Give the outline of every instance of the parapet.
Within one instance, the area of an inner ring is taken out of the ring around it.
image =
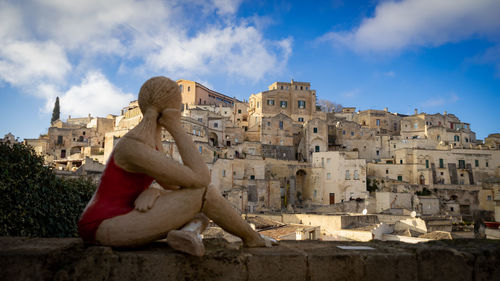
[[[500,240],[446,240],[415,244],[406,244],[398,242],[351,242],[329,241],[282,241],[279,246],[271,248],[242,248],[237,244],[231,244],[219,239],[204,239],[207,251],[204,257],[195,257],[176,252],[163,242],[159,242],[136,249],[113,249],[109,247],[97,246],[86,247],[79,238],[31,238],[0,237],[0,275],[2,280],[260,280],[407,280],[497,280],[500,275]]]

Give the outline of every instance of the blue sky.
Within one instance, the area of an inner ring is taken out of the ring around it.
[[[362,110],[388,107],[391,112],[411,114],[415,108],[428,113],[447,111],[470,123],[479,140],[500,130],[500,1],[494,0],[311,1],[175,0],[171,1],[149,0],[94,0],[76,1],[54,0],[28,0],[18,1],[0,0],[0,136],[10,132],[21,138],[33,138],[47,131],[56,95],[60,97],[62,116],[104,116],[108,113],[115,114],[135,98],[142,83],[151,76],[162,75],[175,79],[195,80],[219,92],[242,99],[264,90],[274,81],[308,81],[317,92],[318,97]]]

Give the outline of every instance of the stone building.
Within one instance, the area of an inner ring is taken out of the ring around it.
[[[357,114],[353,116],[353,120],[359,124],[363,127],[376,130],[377,133],[383,135],[387,134],[390,135],[399,135],[400,128],[400,124],[402,116],[396,113],[390,113],[386,107],[384,110],[375,110],[371,109],[358,112]]]
[[[368,163],[368,175],[373,176],[407,182],[411,184],[417,184],[430,186],[447,184],[456,185],[479,185],[485,180],[492,177],[499,176],[498,166],[500,165],[500,150],[460,149],[450,149],[444,150],[432,149],[405,148],[396,150],[393,163]]]
[[[366,160],[358,158],[358,152],[350,152],[330,151],[328,152],[317,152],[313,153],[312,167],[314,172],[319,176],[319,181],[315,187],[313,194],[313,201],[322,204],[332,204],[352,200],[358,198],[365,198],[367,193],[366,188]]]
[[[291,83],[283,82],[276,82],[270,85],[267,91],[261,92],[256,94],[252,94],[249,99],[249,105],[248,109],[249,117],[249,125],[250,127],[256,124],[260,124],[263,117],[269,117],[282,113],[290,117],[293,121],[301,124],[308,121],[316,116],[316,91],[310,88],[310,83],[304,82],[297,82],[292,79]]]
[[[220,105],[230,107],[232,107],[235,102],[235,99],[222,94],[208,88],[201,84],[197,82],[188,80],[181,79],[177,81],[181,91],[183,108],[186,109],[192,106],[197,105]]]

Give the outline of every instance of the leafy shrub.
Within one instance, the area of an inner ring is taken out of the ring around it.
[[[376,179],[373,180],[373,182],[369,179],[367,177],[367,183],[366,181],[367,187],[367,191],[371,192],[369,193],[377,191],[379,189],[378,187],[378,183]]]
[[[84,178],[74,179],[68,179],[56,177],[51,168],[44,166],[43,157],[36,155],[32,148],[21,144],[7,145],[0,143],[0,235],[5,236],[57,237],[72,237],[77,236],[77,222],[80,215],[96,188],[90,180]]]
[[[432,192],[428,189],[424,187],[422,191],[420,191],[414,192],[419,196],[428,196],[432,194]]]

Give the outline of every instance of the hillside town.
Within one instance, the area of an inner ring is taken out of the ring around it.
[[[265,229],[267,234],[278,239],[344,239],[365,241],[372,239],[410,241],[430,238],[420,237],[434,231],[451,232],[462,226],[474,224],[475,235],[500,238],[499,231],[484,227],[484,222],[500,222],[500,133],[491,134],[483,140],[477,140],[470,124],[445,111],[441,113],[426,113],[415,110],[412,115],[391,112],[388,108],[357,111],[355,107],[341,107],[325,101],[319,102],[315,91],[308,82],[274,82],[266,90],[253,94],[243,101],[214,91],[197,82],[182,79],[177,81],[182,95],[182,121],[185,131],[192,136],[198,150],[211,171],[212,182],[229,201],[260,229]],[[129,130],[139,123],[142,117],[137,101],[132,101],[121,110],[120,115],[74,117],[53,121],[47,133],[36,139],[25,139],[24,143],[33,147],[57,173],[63,176],[88,176],[98,180],[115,145]],[[181,160],[174,141],[165,130],[161,135],[164,149],[170,157]],[[3,141],[16,142],[15,137],[10,133]]]

